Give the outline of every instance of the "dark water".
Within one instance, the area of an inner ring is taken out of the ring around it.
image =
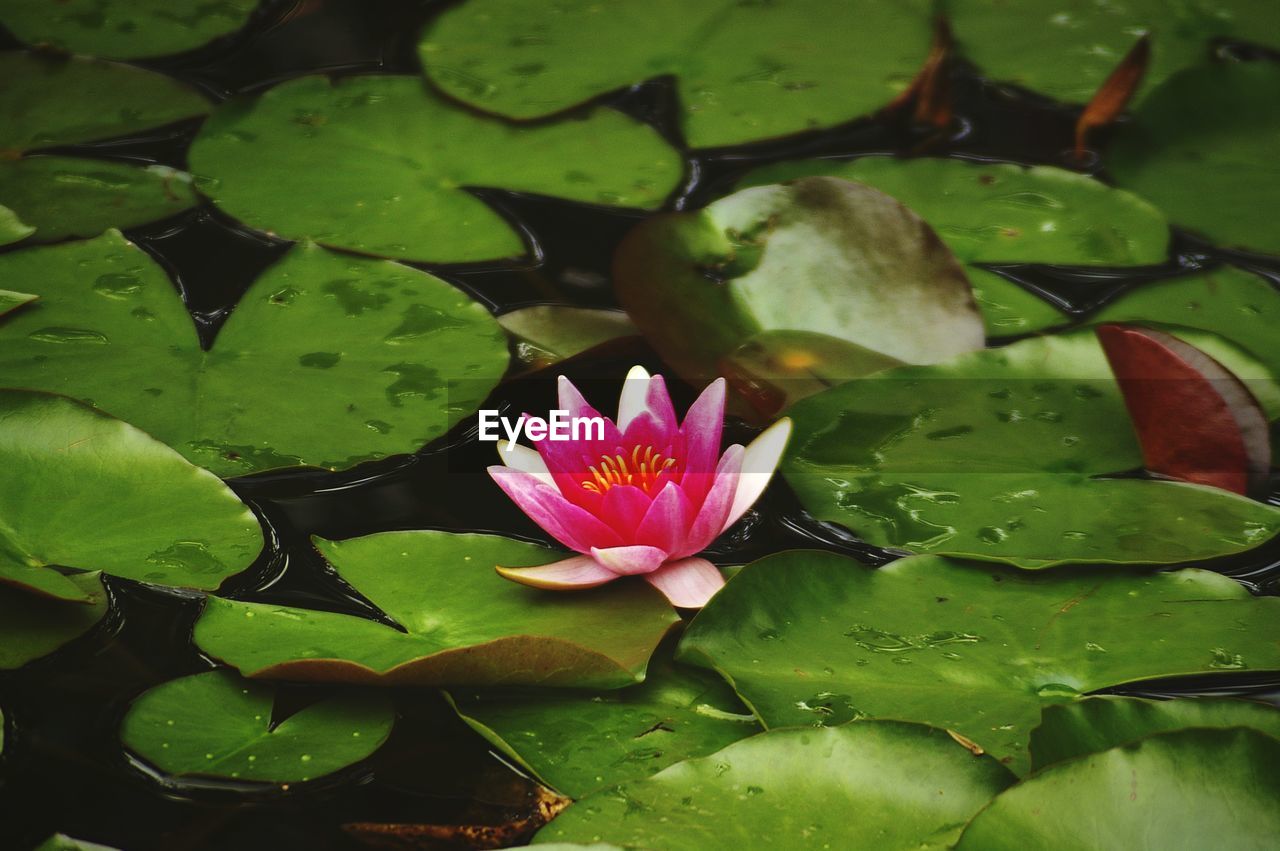
[[[390,742],[373,758],[338,775],[285,791],[225,784],[168,785],[120,749],[115,730],[129,701],[154,684],[212,667],[189,642],[200,599],[111,579],[112,616],[102,627],[51,658],[0,676],[0,702],[9,724],[0,769],[0,849],[27,849],[54,830],[127,849],[367,848],[342,827],[357,822],[501,824],[529,813],[535,787],[490,753],[486,744],[456,719],[434,690],[396,689],[400,719]],[[478,443],[464,425],[417,454],[334,474],[287,473],[234,480],[231,485],[254,508],[270,531],[270,546],[252,570],[223,587],[230,596],[380,617],[377,611],[329,572],[307,542],[310,535],[341,538],[397,529],[487,530],[544,540],[542,533],[500,495],[481,471],[492,459],[493,446]],[[893,119],[862,121],[780,142],[691,154],[683,145],[674,116],[675,92],[669,80],[657,80],[608,97],[607,101],[653,124],[688,156],[687,184],[669,201],[672,209],[698,206],[723,193],[749,168],[793,157],[906,151],[1068,166],[1076,111],[986,83],[961,66],[952,77],[957,118],[948,129],[924,131]],[[193,53],[145,64],[191,82],[219,100],[307,73],[417,73],[416,34],[442,4],[401,0],[313,0],[268,4],[245,32]],[[426,268],[470,292],[497,312],[526,304],[552,302],[614,307],[608,272],[612,249],[640,215],[480,187],[476,191],[536,240],[538,261]],[[207,345],[248,284],[289,244],[240,227],[207,206],[127,233],[169,269]],[[1081,315],[1147,279],[1234,260],[1280,280],[1280,264],[1221,252],[1179,233],[1170,262],[1153,270],[1087,270],[1026,266],[1006,267],[1004,273]],[[777,481],[762,504],[714,546],[713,559],[736,564],[782,548],[815,547],[848,553],[876,565],[896,557],[805,517],[783,483]],[[134,138],[71,148],[82,155],[185,166],[185,148],[198,124],[187,122]],[[633,362],[659,371],[661,363],[642,342],[631,341],[561,368],[596,398],[613,398],[619,378]],[[1280,701],[1280,678],[1243,674],[1168,680],[1117,691],[1155,696],[1204,693],[1247,694]],[[1213,564],[1259,593],[1275,594],[1280,580],[1280,543]],[[485,406],[521,411],[551,408],[551,382],[526,377],[503,384]],[[323,690],[289,686],[280,706],[302,706]],[[693,389],[675,386],[678,407],[691,401]],[[750,437],[750,428],[734,424],[730,437]]]

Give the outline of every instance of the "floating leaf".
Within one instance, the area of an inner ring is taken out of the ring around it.
[[[1096,339],[1087,331],[1025,341],[963,356],[943,365],[892,369],[812,396],[790,409],[796,431],[782,469],[806,509],[821,520],[840,522],[874,545],[1002,561],[1032,569],[1065,563],[1180,563],[1240,552],[1256,547],[1280,531],[1280,510],[1217,489],[1175,482],[1127,478],[1098,478],[1140,468],[1144,462],[1120,394]]]
[[[749,173],[742,185],[758,185],[816,175],[826,175],[865,183],[899,200],[926,220],[958,258],[964,262],[991,337],[1040,331],[1069,321],[1058,309],[981,265],[1022,263],[1113,267],[1162,263],[1166,258],[1170,229],[1158,210],[1131,193],[1114,189],[1087,176],[1052,167],[963,161],[954,159],[869,156],[851,160],[806,160],[780,163]]]
[[[86,633],[102,620],[108,609],[107,595],[98,573],[72,575],[66,579],[81,595],[86,604],[78,605],[29,594],[0,582],[0,670],[15,669],[51,653]]]
[[[308,237],[324,244],[387,257],[439,262],[463,262],[517,256],[526,250],[520,235],[497,213],[466,188],[487,187],[549,195],[587,203],[656,208],[676,185],[684,168],[680,157],[651,128],[613,110],[599,109],[585,118],[522,128],[464,111],[431,93],[419,78],[381,75],[330,80],[314,76],[283,83],[253,100],[234,100],[218,108],[193,143],[189,159],[200,186],[222,209],[253,226],[292,238]]]
[[[565,794],[577,798],[602,787],[649,776],[680,760],[706,755],[761,730],[754,717],[719,677],[671,661],[669,650],[661,650],[650,663],[644,683],[619,690],[591,692],[535,689],[480,692],[451,690],[451,698],[461,717],[497,748],[521,764],[547,784]]]
[[[52,835],[34,849],[34,851],[118,851],[114,847],[83,841],[60,833]]]
[[[1186,728],[1216,728],[1249,727],[1280,738],[1280,710],[1268,704],[1246,700],[1197,698],[1193,699],[1151,700],[1123,697],[1099,696],[1071,703],[1045,706],[1040,726],[1031,731],[1030,748],[1033,770],[1089,754],[1094,754],[1159,733]]]
[[[650,778],[633,781],[594,794],[573,805],[537,834],[534,848],[545,842],[609,841],[630,848],[660,848],[668,851],[757,848],[816,849],[840,848],[911,849],[949,846],[961,828],[993,795],[1008,787],[1014,778],[992,758],[973,756],[943,731],[889,720],[821,730],[780,730],[757,735],[710,756],[681,762]]]
[[[146,430],[193,461],[224,476],[299,465],[344,468],[363,461],[415,450],[475,410],[503,373],[508,359],[504,334],[479,303],[437,278],[398,264],[340,256],[310,244],[299,244],[264,272],[241,299],[209,351],[202,351],[191,319],[162,268],[114,231],[93,240],[0,255],[0,279],[25,282],[39,291],[40,300],[0,322],[0,384],[55,390],[83,399]]]
[[[390,700],[381,694],[340,695],[320,700],[273,725],[274,686],[245,680],[226,670],[214,670],[166,682],[142,694],[133,702],[123,720],[120,733],[123,745],[167,775],[179,777],[198,776],[289,784],[324,776],[368,757],[389,738],[395,715]]]
[[[1270,849],[1280,828],[1280,813],[1274,805],[1280,794],[1280,741],[1251,729],[1213,730],[1174,731],[1051,767],[996,797],[965,829],[956,851],[1020,851],[1029,847],[1053,851],[1104,846],[1145,851],[1174,848]]]
[[[497,317],[498,323],[516,339],[516,354],[520,360],[534,368],[541,368],[577,355],[615,339],[639,334],[638,330],[623,311],[549,304],[530,306],[505,313]]]
[[[8,0],[0,13],[0,22],[18,39],[29,44],[45,44],[70,52],[117,59],[154,57],[187,51],[241,28],[257,4],[257,0],[221,0],[217,2],[177,6],[169,0],[60,0],[52,4],[44,0]]]
[[[884,106],[905,90],[925,59],[929,45],[930,3],[914,0],[886,4],[869,0],[848,0],[839,4],[805,0],[782,3],[742,3],[735,0],[649,0],[568,0],[550,10],[538,0],[477,0],[445,11],[425,33],[418,52],[429,79],[449,95],[486,111],[520,120],[549,115],[617,89],[662,76],[675,75],[685,137],[694,148],[732,145],[839,124]]]
[[[961,267],[925,224],[906,207],[874,189],[838,179],[815,177],[788,184],[753,187],[717,201],[700,211],[659,216],[645,221],[627,236],[615,255],[615,283],[620,301],[666,360],[692,382],[705,382],[716,376],[719,361],[762,330],[797,330],[826,334],[908,363],[931,363],[983,345],[982,325]]]
[[[1141,105],[1110,148],[1106,162],[1117,183],[1153,202],[1177,225],[1191,229],[1222,245],[1280,254],[1280,230],[1270,216],[1259,216],[1256,211],[1268,208],[1280,192],[1280,166],[1273,155],[1280,142],[1280,62],[1222,63],[1188,70],[1171,77]]]
[[[529,588],[501,579],[494,566],[532,566],[556,561],[562,554],[541,546],[491,535],[421,531],[383,533],[341,542],[316,540],[317,545],[346,581],[398,623],[405,631],[354,616],[211,598],[194,631],[201,649],[253,677],[395,685],[533,685],[615,688],[642,681],[653,648],[677,618],[663,596],[639,579],[566,596]]]
[[[928,556],[906,558],[874,570],[834,554],[805,551],[776,554],[748,565],[692,622],[680,644],[678,659],[715,669],[728,678],[769,728],[794,725],[834,725],[864,717],[918,721],[953,730],[1024,772],[1028,737],[1045,704],[1068,701],[1088,691],[1151,678],[1238,670],[1280,670],[1280,649],[1274,639],[1280,598],[1255,598],[1232,579],[1197,569],[1145,574],[1061,570],[1037,573]]]
[[[1127,0],[1123,4],[1089,0],[1021,0],[1014,10],[1003,0],[948,0],[946,7],[963,52],[986,76],[1035,90],[1062,101],[1086,103],[1131,48],[1136,36],[1147,31],[1153,33],[1153,57],[1143,85],[1144,92],[1176,71],[1200,61],[1209,53],[1211,40],[1226,38],[1280,45],[1274,21],[1274,7],[1265,0],[1199,0],[1193,4],[1174,0]]]
[[[5,290],[0,290],[0,317],[24,305],[36,300],[37,296]]]
[[[177,453],[135,428],[63,397],[0,389],[0,572],[0,581],[53,597],[91,602],[98,592],[53,568],[93,570],[153,584],[210,590],[250,565],[263,547],[262,531],[252,512],[215,476],[186,462]]]
[[[199,93],[161,74],[126,65],[79,58],[55,57],[18,52],[0,52],[0,113],[6,120],[0,127],[0,202],[26,224],[36,228],[35,241],[54,241],[70,236],[94,236],[109,227],[130,227],[165,217],[192,206],[196,201],[188,176],[167,168],[61,156],[18,156],[33,149],[88,142],[130,134],[204,114],[211,106]]]
[[[24,223],[13,210],[0,204],[0,246],[7,245],[21,240],[33,234],[36,228]]]
[[[1143,34],[1096,91],[1077,119],[1075,127],[1073,156],[1076,163],[1083,163],[1087,161],[1089,135],[1097,128],[1109,126],[1124,113],[1130,101],[1139,89],[1151,59],[1150,34]]]

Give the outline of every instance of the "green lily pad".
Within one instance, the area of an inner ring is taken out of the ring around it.
[[[0,130],[0,202],[25,225],[36,228],[35,241],[54,241],[70,236],[94,236],[108,227],[130,227],[169,216],[196,203],[189,177],[171,169],[72,157],[20,156],[44,147],[91,142],[135,133],[207,113],[211,105],[196,91],[168,77],[132,66],[75,57],[54,57],[23,52],[0,52],[0,112],[6,119]],[[0,226],[1,243],[15,241],[14,228]]]
[[[1045,707],[1040,725],[1030,733],[1030,753],[1034,770],[1129,743],[1153,734],[1188,728],[1215,728],[1250,727],[1280,739],[1280,710],[1268,704],[1246,700],[1198,698],[1194,699],[1146,700],[1138,698],[1099,696],[1071,703]]]
[[[13,210],[0,204],[0,246],[11,244],[26,238],[35,232],[35,228],[23,222]]]
[[[1280,598],[1255,598],[1232,579],[1198,569],[1146,574],[1062,570],[1038,573],[929,556],[910,557],[873,570],[844,557],[818,552],[786,552],[751,563],[693,620],[679,646],[679,660],[712,668],[728,678],[769,728],[796,725],[832,725],[865,717],[918,721],[954,730],[1022,772],[1028,767],[1027,741],[1044,705],[1070,700],[1086,692],[1150,678],[1240,670],[1280,670],[1280,650],[1274,638]]]
[[[67,398],[31,392],[0,390],[0,561],[0,583],[12,584],[52,597],[89,602],[97,593],[54,568],[96,570],[142,582],[199,589],[216,589],[224,579],[250,566],[263,547],[262,531],[252,512],[215,476],[186,462],[178,454],[133,426],[100,413]]]
[[[257,4],[257,0],[223,0],[184,7],[165,0],[60,0],[52,4],[43,0],[8,0],[0,13],[0,22],[18,39],[29,44],[45,44],[70,52],[116,59],[127,59],[162,56],[187,51],[241,28]]]
[[[24,305],[36,300],[38,297],[30,294],[14,292],[6,290],[0,290],[0,317]]]
[[[38,597],[0,582],[0,670],[15,669],[48,655],[96,626],[108,612],[108,598],[98,573],[72,575],[66,580],[81,593],[87,604],[78,605],[43,597]]]
[[[537,0],[477,0],[445,11],[423,35],[418,52],[428,78],[449,95],[483,110],[519,120],[554,114],[607,92],[666,75],[676,76],[684,136],[694,148],[732,145],[839,124],[882,107],[904,91],[924,61],[930,42],[930,3],[916,0],[889,3],[861,0],[832,4],[817,0],[782,3],[742,3],[735,0],[604,0],[568,0],[550,9]]]
[[[869,847],[886,851],[949,847],[963,825],[992,797],[1013,783],[1014,777],[991,757],[976,757],[942,730],[886,720],[822,730],[780,730],[757,735],[710,756],[681,762],[650,778],[633,781],[594,794],[568,808],[536,835],[534,843],[607,841],[629,848],[659,848],[669,851],[756,848],[816,849]]]
[[[278,783],[302,782],[332,773],[370,756],[388,739],[395,715],[390,700],[382,694],[355,694],[330,697],[304,708],[272,727],[275,689],[270,685],[248,681],[226,670],[214,670],[165,682],[136,698],[122,721],[120,736],[124,746],[169,776],[198,776]]]
[[[722,678],[673,662],[666,647],[651,660],[644,684],[610,691],[521,690],[481,691],[451,690],[450,697],[460,716],[488,741],[558,792],[577,798],[601,788],[646,777],[686,758],[703,756],[760,731],[760,725]]]
[[[178,213],[195,205],[197,200],[188,174],[163,166],[139,167],[131,164],[58,156],[31,156],[11,161],[0,161],[0,199],[35,230],[34,242],[54,242],[70,237],[93,237],[110,227],[129,228]]]
[[[1225,246],[1280,254],[1280,230],[1270,216],[1257,216],[1257,210],[1268,208],[1280,192],[1280,168],[1273,155],[1280,142],[1280,62],[1221,63],[1187,70],[1170,78],[1135,111],[1134,120],[1125,126],[1106,155],[1109,169],[1118,184],[1150,200],[1174,222]]]
[[[1174,0],[1127,0],[1123,4],[1088,0],[1020,0],[1015,10],[1002,0],[951,0],[945,5],[963,54],[990,77],[1029,88],[1063,101],[1086,103],[1144,31],[1153,35],[1152,62],[1145,75],[1144,88],[1149,89],[1179,69],[1198,63],[1209,54],[1212,39],[1231,38],[1280,46],[1274,18],[1274,6],[1266,0],[1199,0],[1193,4]]]
[[[1047,851],[1101,847],[1153,851],[1172,848],[1229,848],[1235,851],[1264,851],[1273,847],[1280,827],[1280,812],[1274,804],[1280,797],[1280,741],[1248,729],[1214,730],[1181,730],[1153,736],[1137,743],[1053,766],[1001,794],[968,825],[956,846],[957,851],[1017,851],[1030,847]]]
[[[805,399],[791,409],[795,430],[782,470],[806,509],[819,519],[841,523],[875,545],[1006,562],[1031,569],[1066,563],[1181,563],[1253,549],[1280,532],[1280,510],[1214,488],[1169,481],[1096,477],[1142,468],[1142,456],[1120,394],[1095,337],[1087,330],[971,353],[943,365],[890,369]]]
[[[960,260],[964,262],[990,337],[1032,332],[1067,323],[1068,318],[1055,307],[1004,278],[975,264],[1025,263],[1116,267],[1162,263],[1166,258],[1169,239],[1168,224],[1157,209],[1131,193],[1111,188],[1087,176],[1054,167],[975,162],[952,159],[871,156],[850,160],[806,160],[781,163],[750,172],[740,185],[761,185],[821,174],[861,182],[896,198],[925,219]]]
[[[438,278],[394,263],[341,256],[310,244],[298,244],[260,276],[240,301],[208,352],[201,350],[192,321],[164,270],[115,231],[93,240],[0,255],[0,279],[22,281],[38,291],[39,301],[0,321],[0,384],[56,391],[81,398],[140,427],[201,465],[225,476],[307,464],[334,469],[419,448],[474,411],[505,370],[508,358],[505,335],[483,307]]]
[[[193,143],[189,159],[200,189],[228,213],[253,226],[291,238],[307,237],[323,244],[388,257],[438,262],[463,262],[518,256],[526,251],[520,234],[498,213],[464,187],[487,187],[550,195],[581,202],[652,209],[660,205],[682,177],[683,161],[652,128],[613,110],[599,109],[584,118],[521,128],[462,110],[430,92],[417,77],[381,75],[341,79],[303,78],[276,86],[254,100],[234,100],[218,108]]]
[[[835,178],[813,177],[787,184],[752,187],[716,201],[700,211],[654,216],[628,234],[615,255],[615,286],[620,301],[666,361],[692,382],[707,382],[719,372],[719,361],[761,331],[788,330],[822,333],[908,363],[932,363],[983,346],[983,326],[961,267],[928,227],[900,203],[875,189]]]
[[[47,839],[34,849],[34,851],[118,851],[113,847],[89,842],[71,837],[64,834],[54,834]]]
[[[316,545],[349,584],[393,618],[405,631],[354,616],[211,598],[193,633],[200,649],[253,677],[385,685],[527,685],[616,688],[643,681],[650,654],[677,618],[663,596],[639,580],[617,582],[589,591],[562,593],[534,590],[499,577],[494,566],[534,566],[558,560],[564,555],[546,547],[491,535],[419,531],[382,533],[340,542],[315,539]]]
[[[525,307],[499,315],[496,320],[516,339],[516,355],[519,360],[533,368],[541,368],[577,355],[613,340],[640,333],[624,311],[549,304]]]

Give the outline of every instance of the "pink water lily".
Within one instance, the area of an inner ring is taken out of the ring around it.
[[[523,568],[497,567],[502,576],[533,587],[562,590],[596,587],[624,576],[641,575],[678,607],[701,608],[725,583],[720,571],[706,559],[695,556],[740,518],[763,493],[777,466],[790,433],[790,420],[778,420],[746,447],[734,444],[720,454],[726,388],[722,378],[707,386],[679,424],[663,379],[635,366],[624,381],[616,423],[601,416],[565,377],[559,377],[559,406],[571,417],[600,417],[604,420],[603,439],[538,440],[535,449],[508,443],[499,448],[504,464],[487,469],[497,484],[534,521],[559,542],[580,555],[543,566]]]

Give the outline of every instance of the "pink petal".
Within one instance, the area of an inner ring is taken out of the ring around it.
[[[593,546],[620,546],[624,541],[610,527],[580,507],[567,501],[558,490],[545,484],[529,473],[502,466],[490,466],[488,471],[492,478],[526,515],[562,544],[579,552],[586,552]]]
[[[738,486],[730,509],[721,530],[733,524],[758,500],[768,485],[780,461],[791,434],[791,422],[789,418],[782,418],[769,427],[747,446],[743,458],[741,472],[738,478]]]
[[[714,484],[701,505],[682,546],[671,553],[677,558],[697,553],[712,543],[725,527],[725,522],[739,486],[740,472],[746,451],[740,445],[734,444],[725,451],[716,470]]]
[[[655,547],[668,553],[675,552],[683,546],[693,511],[692,506],[679,485],[669,482],[654,500],[637,529],[633,541],[638,544]]]
[[[712,474],[720,456],[720,444],[722,436],[725,402],[725,382],[721,377],[707,386],[689,409],[680,428],[680,433],[684,441],[682,465],[684,472],[681,482],[686,494],[695,505],[701,504],[702,499],[713,484]]]
[[[604,438],[602,443],[612,447],[620,442],[621,434],[614,422],[603,415],[589,404],[573,384],[563,375],[558,377],[558,407],[566,412],[570,418],[579,417],[600,417],[604,422]],[[560,443],[565,446],[571,446],[574,442],[544,441],[539,442],[539,450],[545,445]],[[579,441],[579,445],[596,443],[599,441]]]
[[[659,568],[667,559],[667,553],[659,548],[645,546],[624,546],[609,548],[592,548],[591,555],[598,563],[614,573],[620,575],[648,574]]]
[[[653,499],[640,488],[632,485],[622,485],[609,488],[603,496],[599,510],[595,514],[617,532],[625,540],[633,540],[637,528],[652,504]]]
[[[682,608],[702,608],[725,583],[723,576],[711,562],[696,556],[668,563],[643,578],[666,596],[673,605]]]
[[[590,557],[579,555],[546,565],[518,568],[497,567],[497,572],[506,578],[531,587],[553,590],[572,590],[596,587],[618,578],[617,574],[606,569]]]

